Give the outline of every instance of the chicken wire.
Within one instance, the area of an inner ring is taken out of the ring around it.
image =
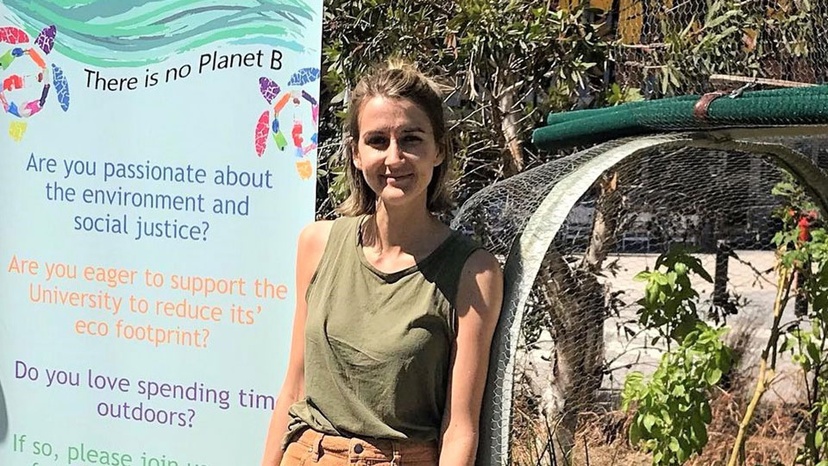
[[[766,337],[775,290],[769,272],[773,262],[772,238],[779,226],[770,213],[781,204],[770,192],[788,171],[813,190],[815,202],[824,206],[828,200],[826,172],[818,167],[828,168],[828,137],[822,128],[802,130],[781,128],[713,136],[709,133],[667,135],[613,141],[551,162],[491,186],[467,200],[452,225],[475,236],[504,262],[507,276],[506,305],[496,334],[486,398],[480,464],[548,464],[575,442],[565,433],[576,431],[579,413],[617,407],[617,395],[627,371],[653,372],[664,348],[649,343],[651,336],[636,326],[636,301],[643,295],[643,285],[631,277],[654,264],[657,255],[678,242],[692,249],[718,284],[697,283],[708,318],[727,322],[732,328],[756,328],[755,340],[761,344]],[[546,423],[547,433],[564,432],[526,448],[526,435]],[[795,400],[798,386],[789,383],[785,393]]]
[[[790,81],[796,83],[822,84],[828,80],[828,43],[824,39],[828,33],[828,3],[824,0],[593,0],[586,3],[605,18],[618,45],[613,50],[618,81],[635,88],[642,87],[647,93],[660,92],[659,82],[679,93],[697,93],[711,91],[715,84],[708,79],[714,74]]]

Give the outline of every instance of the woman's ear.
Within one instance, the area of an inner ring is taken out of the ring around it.
[[[435,162],[433,166],[436,167],[445,162],[446,158],[446,153],[447,149],[445,147],[439,146],[441,147],[438,147],[437,157],[435,158]]]
[[[348,149],[347,151],[352,163],[357,170],[362,170],[362,166],[361,159],[358,152],[357,145],[353,138],[349,136],[347,141]]]

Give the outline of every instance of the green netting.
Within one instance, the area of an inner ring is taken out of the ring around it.
[[[608,108],[550,114],[547,119],[547,125],[533,131],[533,142],[536,147],[548,150],[568,146],[594,144],[612,139],[655,132],[692,130],[717,128],[822,124],[828,123],[828,86],[807,87],[757,91],[736,92],[714,99],[709,103],[705,117],[701,118],[695,114],[694,108],[702,95],[692,95],[656,100],[629,103]]]

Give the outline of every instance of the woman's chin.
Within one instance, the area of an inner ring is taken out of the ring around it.
[[[419,193],[411,193],[410,191],[393,186],[386,186],[378,196],[382,203],[390,207],[390,206],[397,207],[420,203],[425,204],[425,192]]]

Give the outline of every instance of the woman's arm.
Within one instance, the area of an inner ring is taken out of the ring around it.
[[[447,401],[443,421],[439,464],[444,466],[474,465],[479,435],[479,420],[490,355],[491,340],[500,314],[503,296],[503,274],[496,258],[486,251],[478,250],[468,260],[461,275],[456,304],[458,319],[457,332],[452,352]]]
[[[281,441],[287,430],[289,407],[304,396],[304,334],[307,311],[306,293],[312,277],[319,263],[330,232],[331,222],[316,222],[304,228],[300,234],[297,248],[296,269],[296,303],[288,368],[272,414],[263,456],[262,466],[279,466],[282,457]]]

